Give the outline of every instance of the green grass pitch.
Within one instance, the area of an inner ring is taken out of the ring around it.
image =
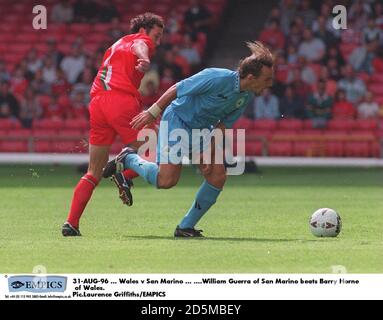
[[[0,273],[31,273],[35,265],[43,265],[49,273],[332,273],[332,267],[341,265],[350,273],[383,273],[383,173],[382,169],[328,168],[261,168],[261,174],[250,174],[229,178],[227,184],[216,205],[207,213],[198,226],[203,229],[206,239],[176,240],[172,237],[173,231],[191,204],[202,179],[192,168],[185,168],[179,185],[170,190],[156,190],[137,178],[134,193],[134,206],[129,208],[122,205],[117,196],[117,190],[112,182],[105,180],[97,189],[83,216],[80,227],[83,237],[65,238],[61,236],[61,226],[66,217],[74,187],[80,176],[72,166],[1,166],[0,171]],[[312,212],[321,207],[330,207],[339,211],[343,221],[343,230],[337,238],[315,238],[309,230],[308,220]]]

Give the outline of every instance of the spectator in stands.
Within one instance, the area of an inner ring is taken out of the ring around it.
[[[319,15],[325,18],[326,20],[326,29],[332,33],[336,38],[340,38],[340,31],[344,31],[342,30],[338,30],[334,28],[333,27],[333,17],[332,10],[334,6],[334,5],[328,2],[319,2],[313,2],[315,3],[320,3],[320,8]],[[317,32],[319,28],[318,24],[319,20],[315,20],[313,23],[312,28],[313,32]]]
[[[281,19],[281,11],[279,7],[278,6],[274,6],[271,10],[268,17],[267,18],[264,27],[266,29],[270,27],[270,26],[275,20],[280,21]],[[283,30],[281,31],[285,33],[289,32],[288,31],[288,28],[285,32]]]
[[[195,38],[198,32],[208,33],[210,31],[212,23],[212,14],[203,3],[203,0],[191,0],[191,5],[189,9],[185,12],[184,17],[184,22],[186,31],[194,36],[192,37]]]
[[[162,72],[162,76],[160,77],[159,92],[161,94],[164,92],[174,84],[177,82],[175,77],[174,74],[173,69],[169,67],[165,67]]]
[[[24,128],[31,128],[34,120],[40,119],[43,113],[43,110],[34,91],[32,87],[28,87],[25,92],[24,96],[20,100],[20,111],[19,118],[21,123]]]
[[[277,62],[275,68],[275,81],[278,83],[286,84],[288,81],[289,72],[291,68],[291,64],[287,64],[286,57],[281,53],[277,55],[276,62]]]
[[[355,0],[348,11],[348,15],[351,20],[353,20],[353,29],[358,32],[361,32],[363,29],[367,24],[368,17],[371,13],[371,9],[369,5],[366,1],[360,0]],[[350,26],[347,27],[350,28]]]
[[[196,69],[196,67],[200,65],[201,61],[201,57],[200,57],[199,53],[193,45],[193,42],[191,37],[189,34],[185,34],[183,40],[183,45],[179,52],[180,55],[185,58],[187,62],[191,67],[192,69]]]
[[[309,96],[306,107],[306,112],[307,118],[311,119],[313,124],[313,128],[321,128],[326,126],[327,122],[331,116],[331,110],[333,103],[333,99],[326,94],[326,89],[324,81],[320,80],[318,83],[318,89],[314,93]]]
[[[344,68],[344,76],[338,83],[338,88],[345,90],[347,100],[351,102],[355,105],[359,104],[359,103],[366,93],[366,88],[365,84],[363,80],[355,76],[355,73],[351,65],[346,65]]]
[[[348,101],[347,102],[345,91],[343,90],[338,90],[335,96],[335,102],[333,106],[332,113],[332,118],[337,119],[354,119],[355,117],[356,111],[352,103]]]
[[[318,38],[313,37],[312,31],[310,29],[306,28],[305,27],[303,34],[303,41],[299,46],[298,53],[306,58],[308,62],[319,62],[323,57],[324,56],[326,47],[322,40]]]
[[[329,72],[329,74],[330,78],[336,81],[339,81],[341,78],[340,68],[336,59],[332,58],[328,60],[327,61],[326,66]]]
[[[27,69],[33,74],[42,67],[42,63],[41,59],[38,58],[37,50],[34,48],[32,48],[28,53],[26,57]]]
[[[325,84],[326,89],[325,90],[328,95],[334,98],[337,90],[337,81],[333,80],[335,79],[330,78],[330,76],[328,68],[326,66],[322,66],[320,70],[320,75],[319,79],[323,81]],[[313,86],[313,90],[316,91],[317,91],[318,87],[318,83],[315,83]]]
[[[380,42],[382,38],[382,30],[377,27],[375,17],[372,16],[368,18],[368,25],[364,28],[362,32],[362,36],[364,43],[369,43],[373,41],[377,41]]]
[[[337,45],[333,45],[327,49],[323,59],[324,64],[328,64],[328,61],[331,59],[335,59],[337,63],[335,64],[339,67],[341,67],[345,65],[345,61],[342,55],[339,50],[339,46]]]
[[[363,119],[370,119],[377,118],[379,115],[379,104],[374,101],[374,97],[372,93],[371,92],[367,92],[364,101],[360,104],[358,105],[357,110],[357,114],[358,118]]]
[[[355,71],[360,72],[366,72],[371,75],[374,71],[373,68],[373,61],[375,57],[377,50],[379,46],[378,40],[373,40],[375,41],[367,42],[361,46],[354,49],[348,59],[349,63]]]
[[[24,94],[29,84],[28,81],[24,75],[24,71],[21,65],[17,65],[16,68],[13,73],[10,82],[10,86],[11,90],[10,90],[15,96],[17,98],[24,96]]]
[[[52,58],[53,57],[47,56],[44,61],[43,63],[42,72],[42,77],[44,81],[50,85],[52,85],[57,79],[57,69]]]
[[[298,68],[300,68],[301,72],[301,77],[304,82],[311,86],[312,86],[316,83],[317,79],[317,77],[311,65],[307,63],[307,61],[305,57],[303,56],[299,56],[298,59]]]
[[[52,9],[50,18],[53,23],[70,23],[73,21],[74,15],[73,8],[69,0],[61,0],[53,6]]]
[[[297,14],[301,17],[303,18],[305,26],[307,27],[311,27],[313,22],[316,18],[316,12],[311,8],[311,4],[310,0],[302,0],[301,3],[300,7],[298,10]]]
[[[175,34],[181,31],[183,18],[174,8],[170,11],[168,18],[167,19],[166,32],[164,33]]]
[[[14,117],[11,112],[11,110],[9,104],[5,103],[6,102],[1,102],[1,99],[0,102],[0,119],[14,119]]]
[[[7,114],[12,117],[16,118],[20,117],[19,116],[20,107],[18,102],[14,95],[10,92],[10,85],[8,81],[4,81],[0,82],[0,104],[2,111],[3,116]]]
[[[298,55],[296,46],[289,44],[287,48],[287,62],[289,65],[293,65],[293,66],[297,64],[298,62]]]
[[[97,9],[98,13],[96,17],[97,18],[97,22],[106,23],[110,23],[113,19],[118,18],[119,18],[119,14],[117,9],[115,5],[112,1],[98,0],[96,1]]]
[[[99,13],[97,2],[94,0],[76,0],[74,4],[74,18],[75,22],[84,23],[88,23],[95,22],[97,21],[97,17]]]
[[[4,62],[5,61],[0,60],[0,82],[5,81],[9,81],[10,79],[10,75],[6,68],[6,66]]]
[[[46,57],[50,57],[57,68],[59,67],[61,62],[64,57],[64,54],[60,51],[59,51],[57,47],[57,43],[55,39],[53,38],[48,38],[46,42],[47,46],[47,50],[45,56]]]
[[[280,19],[281,29],[285,34],[288,34],[294,19],[296,12],[296,5],[294,0],[282,0],[280,3],[280,7],[281,15]]]
[[[115,42],[123,36],[124,36],[126,32],[123,31],[121,26],[120,21],[118,17],[114,17],[111,22],[111,27],[107,32],[108,35],[111,39],[111,43],[113,43]]]
[[[51,100],[50,103],[45,106],[44,105],[43,114],[43,118],[48,119],[64,119],[67,112],[66,108],[61,104],[59,102],[58,96],[53,95]]]
[[[299,25],[295,22],[292,22],[290,28],[290,29],[287,35],[287,40],[286,42],[287,44],[295,47],[298,48],[302,41],[302,33],[298,26]]]
[[[280,101],[279,107],[281,116],[283,118],[296,118],[303,119],[305,116],[305,112],[304,103],[303,99],[296,94],[294,88],[291,86],[287,86],[284,95]]]
[[[43,76],[42,70],[40,69],[35,72],[33,80],[30,83],[30,85],[37,94],[50,94],[51,92],[51,85],[44,81]]]
[[[268,88],[263,90],[262,94],[254,99],[254,105],[253,103],[254,113],[255,119],[279,119],[280,115],[279,106],[279,102],[278,97],[272,94],[270,89]]]
[[[82,48],[78,45],[73,45],[72,48],[72,53],[64,58],[61,63],[61,68],[64,72],[65,73],[68,80],[71,84],[75,83],[76,80],[83,70],[85,66],[85,57],[82,51]]]
[[[379,74],[383,73],[383,47],[381,47],[377,49],[376,56],[375,56],[372,62],[373,69],[375,73]]]
[[[173,51],[174,50],[169,50],[165,52],[164,56],[161,60],[159,64],[159,71],[161,78],[164,76],[164,70],[167,69],[171,69],[172,71],[172,76],[176,81],[180,81],[183,77],[183,75],[182,68],[175,63],[175,55]]]
[[[289,84],[294,88],[294,92],[304,101],[306,101],[306,100],[311,93],[312,91],[311,86],[310,86],[303,81],[301,75],[301,71],[299,68],[295,68],[293,69],[292,70],[292,76],[290,81],[289,79]]]
[[[285,37],[283,33],[280,28],[280,25],[278,20],[275,19],[271,21],[268,27],[262,31],[258,39],[273,49],[283,49],[285,46]]]
[[[381,28],[379,29],[383,30],[383,3],[376,1],[373,6],[373,14],[375,18],[375,22],[378,28]]]
[[[60,69],[58,69],[57,72],[57,80],[52,84],[51,89],[52,94],[58,96],[66,94],[70,94],[69,93],[71,89],[71,86],[67,80],[66,77],[65,73]]]
[[[85,92],[81,91],[77,91],[71,95],[71,99],[70,103],[66,109],[65,110],[65,116],[66,118],[77,119],[88,119],[89,117],[89,113],[86,102],[86,96]]]
[[[85,68],[81,75],[80,75],[77,83],[73,86],[71,95],[73,96],[80,92],[81,93],[85,95],[83,97],[84,99],[83,103],[87,105],[90,101],[90,92],[92,84],[94,79],[94,75],[91,69],[89,68]]]
[[[319,16],[317,20],[317,26],[315,31],[313,27],[314,34],[314,38],[315,37],[322,40],[326,46],[326,47],[331,46],[336,44],[337,40],[333,33],[328,30],[327,27],[327,21],[326,17],[322,16]]]
[[[141,97],[143,108],[146,109],[151,106],[154,102],[156,102],[159,97],[155,84],[153,81],[147,81],[145,85],[145,95],[144,93]]]

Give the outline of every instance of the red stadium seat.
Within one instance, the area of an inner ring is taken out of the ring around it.
[[[278,122],[275,120],[263,119],[259,119],[261,120],[257,120],[253,121],[252,129],[273,130],[275,130],[277,127]]]
[[[378,121],[374,119],[357,119],[355,122],[355,129],[358,130],[363,130],[370,131],[372,132],[376,130],[378,125]]]
[[[344,147],[345,149],[345,156],[350,157],[368,157],[371,155],[368,142],[346,142]]]
[[[308,157],[319,156],[321,155],[321,152],[320,143],[315,141],[295,141],[293,144],[293,155],[296,156],[304,156]]]
[[[262,142],[258,141],[252,141],[250,142],[246,142],[245,149],[246,156],[249,156],[262,155],[263,146]]]
[[[355,125],[355,120],[347,119],[330,119],[328,123],[327,128],[331,130],[346,131],[352,130]]]
[[[33,137],[37,138],[42,138],[45,140],[47,140],[43,138],[53,138],[57,136],[57,130],[51,129],[33,129]]]
[[[64,127],[64,121],[60,119],[40,119],[42,120],[37,120],[33,122],[33,129],[47,129],[58,130]]]
[[[270,143],[269,141],[267,148],[269,157],[270,156],[291,156],[293,155],[292,142],[285,141],[281,142],[277,141],[271,141]]]
[[[325,144],[324,151],[324,155],[328,157],[342,157],[344,154],[344,143],[341,141],[326,141]]]
[[[368,90],[374,94],[375,95],[381,95],[383,92],[383,83],[373,83],[368,85]]]
[[[272,135],[272,131],[268,130],[254,129],[248,129],[250,130],[246,130],[246,138],[249,142],[249,140],[254,140],[255,138],[259,138],[268,139]]]
[[[371,156],[377,158],[382,158],[382,147],[380,142],[373,142],[370,144],[370,148]]]
[[[0,141],[0,152],[28,152],[28,145],[27,141]]]
[[[303,121],[298,119],[283,119],[279,121],[278,125],[278,129],[287,130],[296,130],[294,131],[301,130],[303,127]]]
[[[89,127],[89,121],[85,119],[68,119],[66,120],[65,121],[64,128],[67,129],[74,129],[87,130]]]
[[[50,141],[34,141],[33,146],[33,148],[34,152],[43,153],[48,153],[52,152],[52,145]]]
[[[5,130],[13,129],[17,129],[21,128],[21,125],[19,121],[14,119],[0,119],[0,129],[7,129]]]
[[[234,123],[233,128],[236,129],[240,128],[241,129],[250,129],[253,121],[247,118],[243,117],[239,119]]]

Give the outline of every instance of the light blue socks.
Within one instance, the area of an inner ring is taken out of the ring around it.
[[[158,165],[155,163],[147,161],[143,159],[139,156],[136,154],[129,154],[125,157],[124,162],[124,168],[128,168],[133,170],[142,177],[149,183],[157,187],[157,180],[159,169]]]
[[[197,193],[196,198],[192,206],[179,225],[180,229],[189,228],[193,228],[198,222],[202,217],[210,208],[216,201],[219,195],[222,190],[215,187],[211,185],[205,180]]]

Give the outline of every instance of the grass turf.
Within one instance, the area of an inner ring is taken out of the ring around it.
[[[175,240],[172,236],[175,227],[191,204],[202,178],[190,168],[185,169],[179,185],[170,190],[155,190],[138,178],[134,192],[135,205],[130,208],[123,206],[117,196],[117,190],[111,181],[103,181],[94,194],[81,221],[81,230],[83,237],[63,238],[60,231],[67,214],[74,186],[80,176],[73,167],[61,166],[1,166],[0,174],[0,273],[31,273],[35,265],[43,265],[49,273],[331,273],[333,266],[343,265],[349,273],[383,273],[383,173],[381,169],[327,168],[262,168],[262,173],[229,178],[227,184],[216,205],[207,213],[198,226],[203,229],[207,238],[202,240]],[[339,211],[343,221],[343,229],[338,238],[316,238],[310,234],[308,222],[311,213],[321,207],[330,207]]]

